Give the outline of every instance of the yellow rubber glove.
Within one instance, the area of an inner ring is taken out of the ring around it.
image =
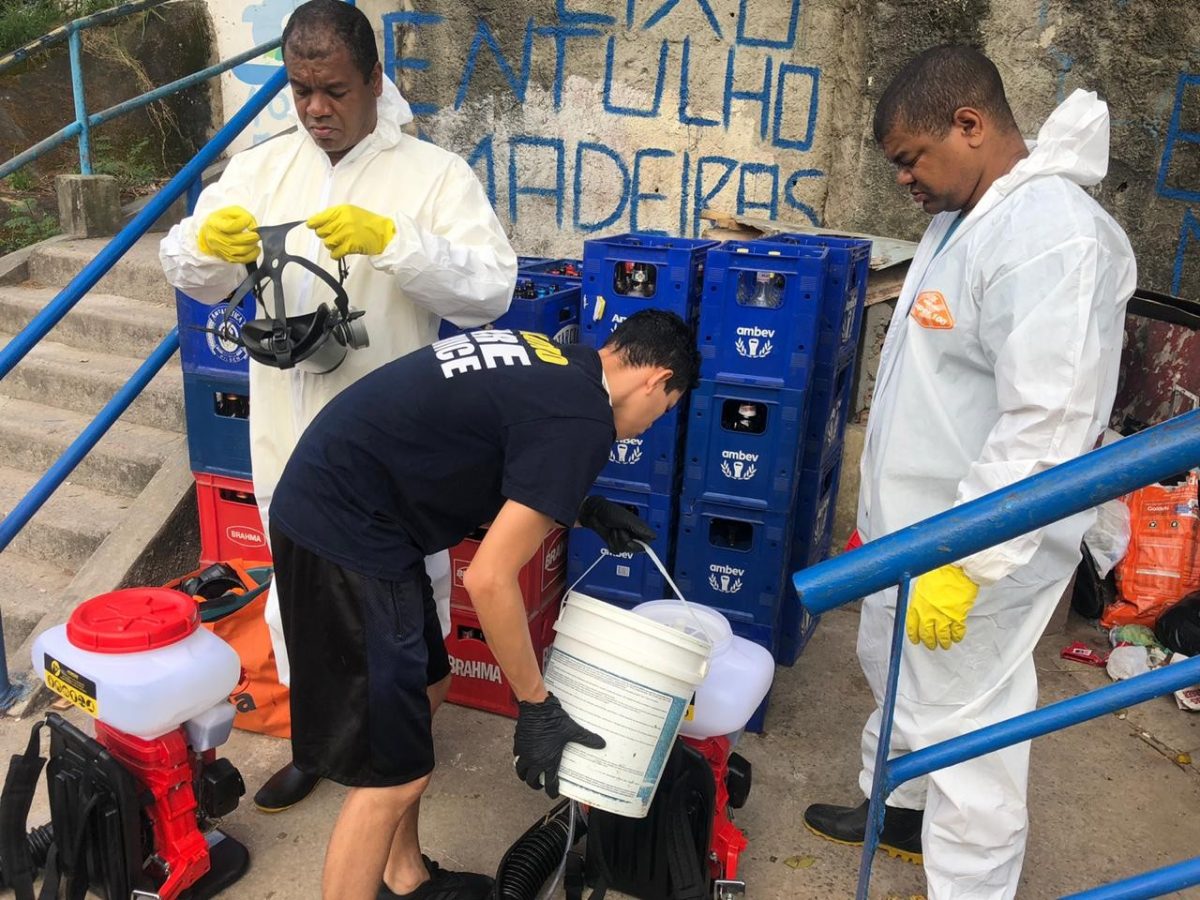
[[[345,204],[331,207],[310,217],[306,223],[323,241],[335,260],[351,254],[375,255],[382,252],[395,235],[395,224],[391,219],[350,204]]]
[[[907,636],[913,644],[922,643],[932,651],[939,645],[944,649],[962,640],[966,630],[965,620],[977,597],[979,587],[957,565],[947,565],[919,577],[914,584],[906,618]]]
[[[251,213],[239,206],[227,206],[214,212],[207,217],[198,232],[198,248],[204,253],[232,263],[254,263],[260,254],[260,240],[256,231],[257,223]]]

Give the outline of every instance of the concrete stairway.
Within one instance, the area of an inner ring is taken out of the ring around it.
[[[0,384],[0,513],[7,514],[132,374],[176,322],[173,293],[165,283],[157,259],[158,233],[144,238]],[[139,497],[166,460],[177,459],[184,448],[182,383],[177,357],[169,361],[143,393],[0,556],[0,599],[7,650],[14,653],[45,614],[58,610],[72,580],[109,536],[122,527]],[[34,248],[0,277],[0,343],[7,344],[107,243],[106,238],[49,242]],[[29,659],[11,658],[10,668],[26,668]],[[111,588],[126,574],[113,571]]]

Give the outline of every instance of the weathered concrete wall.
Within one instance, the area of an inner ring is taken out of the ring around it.
[[[630,228],[694,235],[704,206],[915,239],[927,219],[892,182],[892,172],[870,138],[873,104],[895,68],[914,53],[939,41],[969,41],[983,48],[999,65],[1022,130],[1031,135],[1060,99],[1078,86],[1098,90],[1112,105],[1113,149],[1109,176],[1094,194],[1126,227],[1138,253],[1143,286],[1200,297],[1200,21],[1191,0],[521,0],[365,0],[359,4],[377,24],[386,69],[416,106],[421,134],[470,158],[521,253],[576,254],[584,236]],[[276,35],[297,0],[212,0],[208,3],[223,58]],[[266,59],[243,66],[222,83],[227,115],[238,107],[278,60]],[[289,103],[280,97],[251,129],[246,141],[280,130]]]

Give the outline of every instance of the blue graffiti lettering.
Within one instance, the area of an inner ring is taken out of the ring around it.
[[[555,7],[558,22],[580,25],[592,24],[609,26],[615,24],[615,18],[609,15],[571,10],[566,7],[566,0],[556,0]]]
[[[536,28],[536,34],[540,37],[550,37],[554,40],[555,48],[555,70],[553,82],[553,101],[555,110],[561,110],[567,42],[572,39],[593,38],[599,37],[604,33],[598,29],[568,26],[554,26]]]
[[[588,233],[608,228],[620,219],[624,212],[629,199],[630,179],[629,170],[621,156],[611,148],[599,143],[581,142],[576,148],[573,199],[573,224],[576,230]],[[596,153],[604,156],[613,162],[622,177],[622,187],[619,201],[611,212],[603,218],[593,222],[583,222],[582,217],[585,166],[584,161],[584,153]]]
[[[776,40],[752,37],[746,33],[748,0],[740,0],[737,21],[736,44],[744,46],[784,49],[792,49],[795,43],[801,0],[792,0],[786,37]]]
[[[740,167],[737,201],[737,213],[742,216],[751,210],[760,210],[766,212],[769,219],[776,219],[778,212],[779,186],[779,165],[756,163],[745,163]],[[770,178],[769,200],[763,201],[750,199],[747,195],[747,183],[750,178],[757,179],[764,175]]]
[[[658,70],[653,101],[650,109],[642,109],[620,106],[613,103],[611,95],[613,80],[615,45],[615,37],[610,37],[607,43],[603,97],[603,106],[606,112],[624,116],[652,118],[658,117],[663,93],[668,52],[668,41],[664,39],[661,43],[658,64]]]
[[[766,139],[771,103],[771,93],[773,66],[773,59],[769,56],[765,57],[763,81],[759,90],[735,90],[735,61],[736,47],[730,47],[727,56],[723,109],[723,125],[727,131],[730,125],[732,102],[736,100],[757,102],[761,105],[760,124],[760,137]]]
[[[530,75],[530,67],[534,29],[534,22],[531,17],[526,24],[520,73],[516,74],[504,56],[499,44],[485,20],[479,19],[474,38],[470,47],[454,105],[456,110],[461,108],[466,98],[471,80],[474,74],[480,51],[484,45],[488,47],[500,71],[519,102],[524,104]]]
[[[690,126],[712,127],[720,124],[717,120],[691,115],[688,109],[690,96],[689,78],[690,62],[690,38],[685,38],[683,43],[682,52],[679,96],[678,115],[680,123]]]
[[[820,69],[785,63],[779,67],[772,134],[772,144],[778,147],[806,152],[811,149],[818,115]],[[786,138],[782,135],[784,111],[792,106],[787,102],[786,87],[788,75],[798,74],[806,76],[810,79],[811,87],[806,101],[807,111],[805,132],[803,138]]]
[[[651,229],[643,228],[639,221],[639,209],[642,201],[659,202],[667,200],[667,195],[656,192],[642,192],[641,187],[641,168],[643,159],[668,159],[678,155],[673,151],[660,148],[645,148],[637,151],[634,156],[632,197],[630,213],[630,227],[632,231],[667,236],[669,232],[659,229]]]
[[[821,222],[812,207],[797,198],[794,193],[794,189],[801,179],[822,178],[825,174],[819,169],[802,169],[794,172],[787,179],[784,190],[784,199],[788,206],[804,214],[814,226],[820,226]]]
[[[497,199],[493,139],[493,135],[489,134],[482,138],[466,158],[467,163],[473,168],[477,166],[479,161],[483,160],[485,167],[484,187],[490,204],[495,207]]]
[[[647,20],[642,27],[644,31],[657,24],[669,14],[678,4],[680,0],[665,0],[662,4]],[[695,0],[705,16],[717,39],[723,38],[719,22],[708,0]]]
[[[1200,144],[1200,132],[1184,130],[1181,126],[1182,115],[1189,88],[1200,92],[1200,74],[1184,74],[1180,75],[1177,83],[1176,94],[1164,146],[1156,183],[1156,190],[1159,195],[1169,199],[1195,203],[1200,202],[1200,185],[1181,187],[1169,183],[1173,158],[1178,144]]]
[[[700,158],[697,162],[693,200],[693,210],[692,235],[698,235],[700,226],[700,215],[711,201],[724,189],[738,165],[738,161],[729,157],[715,156],[706,156]],[[706,188],[704,176],[706,166],[719,165],[725,168],[714,186]]]
[[[565,185],[565,148],[563,139],[524,135],[510,139],[509,172],[509,216],[511,221],[517,222],[518,196],[523,195],[552,197],[555,201],[557,226],[562,228]],[[555,167],[556,174],[554,187],[521,185],[518,161],[520,147],[545,148],[554,150],[556,158]]]
[[[384,58],[384,66],[386,74],[399,84],[399,70],[428,71],[431,62],[425,58],[403,56],[398,50],[396,33],[398,29],[423,27],[437,25],[444,21],[444,17],[438,14],[410,11],[384,13],[382,20],[385,47]],[[439,108],[437,104],[424,102],[416,102],[408,97],[414,116],[426,116],[435,114]]]
[[[1200,220],[1193,213],[1191,209],[1186,209],[1181,226],[1180,239],[1174,264],[1171,293],[1179,297],[1181,291],[1184,272],[1184,265],[1190,245],[1194,240],[1200,245]]]

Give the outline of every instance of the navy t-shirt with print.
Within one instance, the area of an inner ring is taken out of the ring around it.
[[[517,501],[569,526],[605,462],[615,436],[613,415],[597,351],[580,345],[553,345],[539,335],[497,330],[461,334],[409,354],[366,375],[331,400],[302,435],[281,476],[270,506],[270,523],[300,545],[351,570],[374,577],[398,579],[425,555],[453,546],[473,530],[494,518],[506,499]]]

